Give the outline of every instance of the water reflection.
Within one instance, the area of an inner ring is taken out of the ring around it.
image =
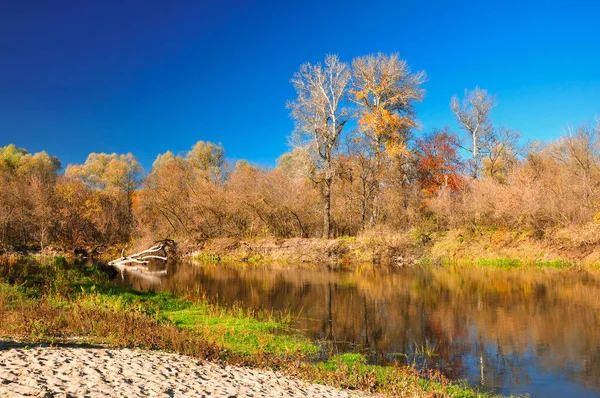
[[[171,291],[185,287],[199,286],[211,297],[222,303],[240,302],[247,307],[289,311],[298,317],[298,327],[313,339],[324,342],[330,352],[357,351],[364,352],[372,363],[412,363],[438,369],[451,378],[461,378],[490,387],[501,393],[529,393],[534,396],[600,396],[600,275],[581,271],[468,269],[415,269],[390,272],[383,270],[370,270],[359,273],[321,272],[291,269],[277,270],[263,268],[183,263],[169,263],[167,276],[149,280],[126,274],[121,283],[141,289]]]

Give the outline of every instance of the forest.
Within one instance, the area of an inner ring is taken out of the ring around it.
[[[199,141],[186,153],[165,152],[157,157],[149,171],[145,173],[133,154],[91,153],[83,164],[62,166],[60,160],[45,152],[31,153],[12,144],[0,148],[0,248],[12,249],[24,246],[59,247],[69,250],[93,250],[136,240],[183,239],[193,242],[215,237],[258,238],[332,238],[357,235],[374,229],[380,233],[400,233],[411,230],[427,232],[484,226],[529,231],[539,237],[559,228],[596,231],[600,218],[600,121],[565,129],[561,137],[551,142],[523,143],[520,131],[493,123],[492,112],[498,104],[494,95],[476,86],[447,100],[460,130],[445,128],[422,132],[414,106],[425,99],[425,72],[412,72],[408,64],[397,55],[376,54],[356,58],[348,64],[329,54],[322,63],[301,65],[290,81],[298,95],[286,104],[296,128],[289,136],[290,151],[280,156],[275,167],[260,167],[243,160],[231,165],[221,144]]]

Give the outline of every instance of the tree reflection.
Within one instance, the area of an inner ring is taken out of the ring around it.
[[[245,307],[288,311],[297,316],[297,327],[316,340],[327,342],[329,354],[347,351],[361,351],[371,363],[408,363],[438,369],[450,378],[464,378],[496,389],[509,390],[519,386],[530,386],[542,373],[552,379],[576,383],[600,392],[600,279],[597,274],[579,271],[468,269],[416,269],[385,273],[380,270],[361,273],[341,273],[274,269],[229,267],[222,265],[196,265],[185,263],[171,263],[167,278],[163,278],[160,285],[131,276],[123,282],[137,287],[171,291],[200,284],[208,295],[225,304],[240,301]]]

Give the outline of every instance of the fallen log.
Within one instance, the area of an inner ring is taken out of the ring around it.
[[[112,266],[121,271],[122,279],[124,271],[139,273],[147,275],[163,275],[167,273],[167,270],[157,271],[150,271],[146,265],[152,260],[156,260],[167,261],[167,252],[166,248],[172,245],[174,241],[168,240],[164,240],[158,242],[150,248],[127,256],[124,255],[124,248],[121,253],[121,257],[108,262],[108,265]],[[160,251],[162,255],[157,255]]]

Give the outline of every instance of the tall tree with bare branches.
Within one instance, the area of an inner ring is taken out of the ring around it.
[[[506,183],[509,172],[515,167],[519,158],[522,154],[522,149],[518,142],[522,134],[518,131],[504,127],[494,128],[492,133],[482,139],[482,171],[484,175],[493,178],[496,182]]]
[[[304,63],[294,75],[291,81],[297,93],[296,101],[287,103],[296,126],[293,142],[295,146],[308,148],[315,165],[315,181],[322,183],[323,201],[323,238],[329,238],[331,231],[331,192],[334,174],[334,154],[339,145],[340,136],[349,118],[350,113],[343,105],[351,78],[351,74],[347,64],[340,61],[337,55],[327,55],[324,65]]]
[[[481,150],[483,141],[494,131],[490,119],[490,110],[497,105],[496,99],[485,90],[476,87],[473,91],[465,90],[465,96],[461,102],[456,95],[451,100],[451,108],[460,126],[469,134],[470,142],[470,146],[469,150],[472,155],[472,175],[474,179],[478,179],[482,152]]]

